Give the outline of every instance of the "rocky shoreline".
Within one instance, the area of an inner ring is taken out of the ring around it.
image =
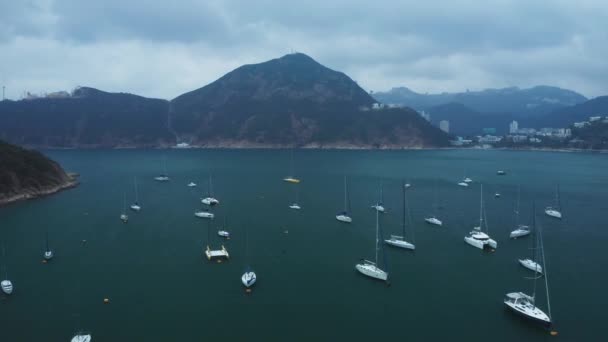
[[[0,197],[0,206],[6,205],[25,200],[29,200],[38,198],[54,194],[67,189],[73,188],[79,185],[79,175],[75,173],[68,173],[68,180],[62,183],[62,184],[46,187],[39,189],[31,189],[33,188],[25,189],[20,193],[5,197]]]

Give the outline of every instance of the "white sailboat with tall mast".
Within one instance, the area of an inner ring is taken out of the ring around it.
[[[442,226],[442,221],[438,219],[436,214],[437,208],[437,197],[436,184],[434,184],[433,193],[434,198],[433,201],[433,211],[432,215],[430,215],[424,218],[425,222],[432,225]]]
[[[377,266],[378,264],[378,253],[380,246],[379,242],[380,238],[379,233],[379,213],[380,212],[376,211],[376,229],[375,252],[375,257],[374,262],[367,260],[362,260],[362,263],[356,264],[355,268],[361,273],[369,277],[381,280],[387,281],[388,277],[388,273]]]
[[[0,283],[0,287],[2,291],[3,292],[8,295],[12,294],[13,290],[13,285],[11,281],[8,277],[8,267],[6,261],[6,254],[4,242],[2,244],[2,257],[4,272],[4,278]]]
[[[497,242],[491,238],[487,233],[487,220],[484,220],[485,214],[483,203],[483,184],[481,184],[480,189],[480,211],[479,226],[475,226],[471,232],[466,236],[464,237],[464,241],[469,244],[480,249],[490,248],[497,249]],[[486,232],[482,231],[484,224],[486,228]]]
[[[44,260],[48,261],[52,259],[54,255],[53,251],[50,249],[49,242],[49,238],[48,227],[47,227],[45,239],[45,251],[43,255],[44,259]]]
[[[248,226],[245,229],[245,255],[246,265],[245,270],[241,277],[242,284],[246,287],[248,291],[255,284],[257,280],[257,276],[253,269],[249,263],[249,255],[248,232]]]
[[[539,251],[538,235],[535,231],[535,234],[532,234],[531,251],[531,257],[524,259],[518,259],[518,263],[525,268],[542,275],[543,271],[542,266],[535,261],[538,260],[537,255]]]
[[[545,214],[551,217],[559,219],[562,219],[561,207],[560,196],[559,185],[557,185],[556,190],[555,206],[549,206],[545,208]]]
[[[162,182],[166,182],[170,180],[170,179],[167,172],[166,157],[167,156],[164,156],[163,161],[163,171],[165,171],[158,176],[154,178],[157,181]]]
[[[209,175],[208,188],[208,196],[202,199],[201,202],[206,205],[210,206],[214,206],[218,204],[219,204],[219,200],[216,199],[213,194],[213,188],[212,177],[213,176]]]
[[[134,186],[135,200],[134,202],[130,207],[131,210],[136,211],[136,212],[141,210],[141,206],[139,203],[138,187],[137,182],[137,177],[134,177]]]
[[[533,206],[533,221],[532,226],[538,236],[539,242],[539,248],[537,253],[535,253],[535,259],[542,261],[542,265],[545,271],[544,272],[547,307],[547,314],[537,306],[536,299],[537,280],[541,277],[537,269],[533,269],[536,275],[532,278],[534,282],[532,296],[528,295],[522,292],[515,292],[507,293],[504,299],[504,303],[508,309],[517,314],[540,324],[546,327],[552,327],[552,322],[547,272],[545,262],[544,247],[541,230],[536,228],[535,210]]]
[[[92,338],[90,334],[84,333],[77,333],[71,340],[71,342],[90,342]]]
[[[350,203],[348,195],[348,190],[347,185],[346,176],[344,176],[344,210],[336,215],[336,219],[339,221],[346,223],[351,223],[352,219],[349,215],[349,203]]]
[[[294,151],[292,147],[291,151],[290,170],[290,175],[284,178],[283,181],[290,183],[294,183],[295,184],[300,183],[300,179],[296,178],[294,175]]]
[[[530,234],[530,227],[526,225],[520,223],[520,187],[518,186],[517,200],[516,204],[515,213],[515,221],[516,229],[511,232],[510,234],[510,238],[517,239],[515,238],[526,236]]]
[[[123,223],[127,223],[129,218],[126,212],[126,193],[124,193],[123,196],[123,208],[122,212],[120,216],[121,221],[123,221]]]
[[[384,185],[380,184],[380,190],[379,199],[377,203],[371,206],[372,209],[374,209],[379,212],[384,213],[385,213],[385,208],[383,204],[383,186]]]
[[[415,244],[405,241],[406,219],[406,215],[407,213],[407,218],[410,229],[412,229],[411,214],[410,216],[409,208],[406,196],[406,190],[405,186],[402,186],[403,198],[403,207],[402,230],[402,236],[392,235],[391,234],[390,239],[384,240],[387,244],[394,246],[406,249],[415,250]]]
[[[291,204],[289,206],[290,209],[299,210],[301,209],[301,206],[299,204],[299,185],[294,188],[295,196],[295,201]]]

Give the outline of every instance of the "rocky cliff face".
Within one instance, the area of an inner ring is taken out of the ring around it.
[[[35,198],[49,194],[74,186],[78,184],[76,177],[73,175],[68,175],[59,164],[47,158],[39,152],[28,150],[0,141],[0,205],[24,199]]]

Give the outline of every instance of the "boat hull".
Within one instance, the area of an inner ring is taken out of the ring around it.
[[[201,218],[212,219],[214,218],[214,214],[213,213],[205,212],[196,212],[193,214],[197,217]]]
[[[519,316],[525,319],[548,328],[552,325],[550,318],[539,309],[537,308],[539,315],[533,315],[527,312],[517,305],[507,301],[503,302],[507,308]]]
[[[518,259],[519,264],[525,268],[526,268],[534,272],[541,274],[543,273],[542,266],[537,263],[536,263],[533,261],[528,259],[522,260],[523,259]]]
[[[90,342],[91,340],[91,335],[89,334],[78,334],[71,339],[71,342]]]
[[[530,230],[522,229],[516,229],[510,233],[510,238],[514,238],[513,239],[529,235],[530,234]]]
[[[338,221],[346,223],[352,223],[352,218],[346,215],[337,215],[336,218]]]
[[[257,280],[257,276],[256,276],[255,272],[251,271],[247,272],[245,272],[242,276],[241,280],[243,285],[248,288],[252,287],[255,284]]]
[[[357,271],[358,271],[364,275],[365,275],[372,278],[385,281],[388,279],[388,273],[382,270],[374,265],[368,264],[357,264],[356,267]]]
[[[463,240],[470,245],[483,250],[483,249],[487,249],[491,248],[496,249],[497,247],[497,243],[496,241],[492,239],[482,240],[475,239],[471,237],[467,236]]]
[[[206,205],[211,206],[218,205],[219,203],[220,202],[216,199],[211,197],[209,197],[201,200],[202,203]]]
[[[554,218],[561,219],[562,219],[562,215],[561,212],[558,211],[553,209],[546,209],[545,212],[546,215]]]
[[[130,208],[131,210],[136,211],[140,211],[141,209],[142,208],[138,205],[131,205]]]
[[[442,221],[439,220],[435,218],[425,218],[425,221],[429,224],[433,225],[442,226]]]
[[[404,249],[415,250],[415,245],[403,240],[395,239],[389,239],[385,240],[385,243],[392,246],[402,248]]]
[[[9,280],[2,280],[4,281],[0,282],[0,287],[4,293],[8,295],[12,294],[13,290],[13,286],[11,281]]]

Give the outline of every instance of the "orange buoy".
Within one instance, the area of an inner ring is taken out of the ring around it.
[[[556,331],[551,331],[550,334],[552,336],[557,336],[558,334],[558,332]]]
[[[108,304],[110,302],[108,298],[104,298],[103,302],[105,303],[103,304]]]
[[[218,258],[217,263],[222,263],[222,261],[223,260],[219,259]]]
[[[44,258],[42,261],[43,264],[46,264],[47,262],[46,258],[45,260]]]

